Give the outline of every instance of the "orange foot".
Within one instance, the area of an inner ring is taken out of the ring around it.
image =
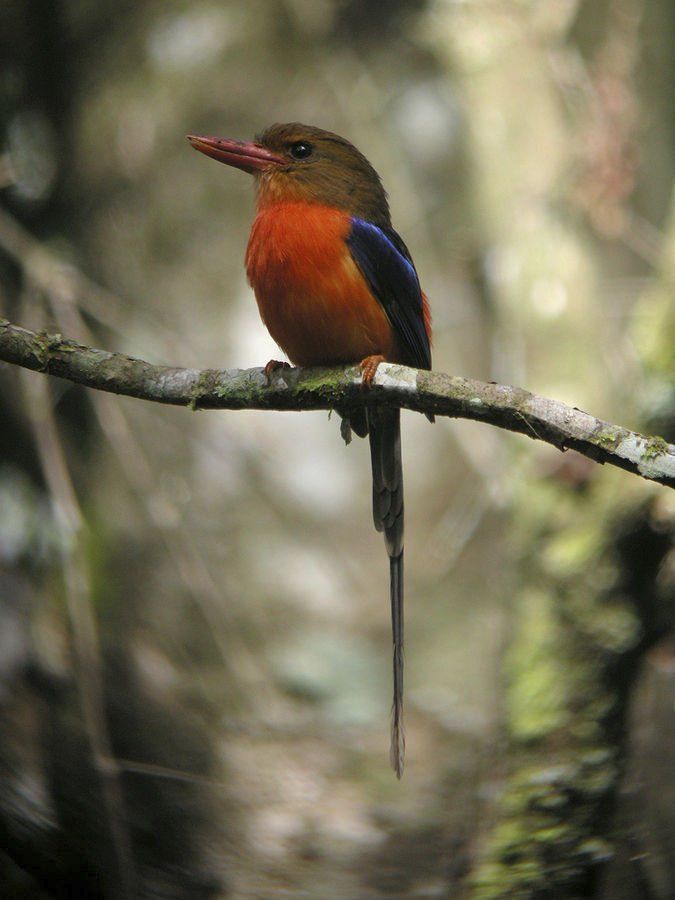
[[[290,369],[291,367],[288,362],[275,360],[270,360],[265,366],[263,370],[266,380],[267,386],[270,386],[272,374],[276,371],[282,369]]]
[[[362,385],[366,388],[370,388],[378,367],[380,363],[385,361],[385,357],[382,355],[372,355],[365,358],[360,362],[359,367],[362,373]]]

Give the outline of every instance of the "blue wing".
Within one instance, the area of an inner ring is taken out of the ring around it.
[[[382,306],[396,335],[401,355],[399,362],[418,368],[431,369],[431,355],[429,339],[425,329],[422,293],[416,271],[405,245],[394,229],[384,229],[358,218],[353,217],[352,227],[346,241],[352,256],[372,292]]]

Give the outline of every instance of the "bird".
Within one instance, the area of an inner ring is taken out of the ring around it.
[[[254,176],[257,203],[245,257],[246,272],[263,322],[274,340],[293,364],[300,367],[359,364],[364,390],[369,388],[382,361],[431,370],[431,313],[409,250],[392,225],[387,195],[376,169],[348,139],[317,127],[294,122],[271,125],[251,141],[188,134],[187,139],[196,151]],[[372,498],[374,526],[383,533],[390,564],[390,595],[393,649],[393,691],[390,762],[399,780],[404,771],[405,735],[403,723],[404,565],[404,508],[399,409],[365,404],[361,408],[338,411],[343,418],[341,431],[348,444],[353,430],[359,437],[369,437],[373,488]],[[272,359],[265,368],[268,381],[276,367],[289,365]]]

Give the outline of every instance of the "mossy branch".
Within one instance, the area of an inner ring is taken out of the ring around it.
[[[355,407],[361,404],[394,404],[411,410],[443,416],[477,420],[546,442],[562,450],[573,449],[599,463],[607,463],[665,485],[675,487],[675,447],[659,437],[649,437],[598,419],[578,409],[516,388],[390,364],[380,365],[371,389],[365,395],[357,367],[310,369],[284,369],[274,373],[268,385],[262,369],[200,369],[159,366],[121,354],[94,349],[64,338],[59,334],[35,333],[0,319],[0,360],[96,389],[156,402],[202,409],[249,409],[293,411]]]

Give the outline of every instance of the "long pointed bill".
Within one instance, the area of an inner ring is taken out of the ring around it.
[[[287,160],[259,144],[252,142],[245,142],[213,137],[203,137],[188,135],[187,138],[193,148],[214,159],[252,174],[258,174],[273,166],[286,164]]]

